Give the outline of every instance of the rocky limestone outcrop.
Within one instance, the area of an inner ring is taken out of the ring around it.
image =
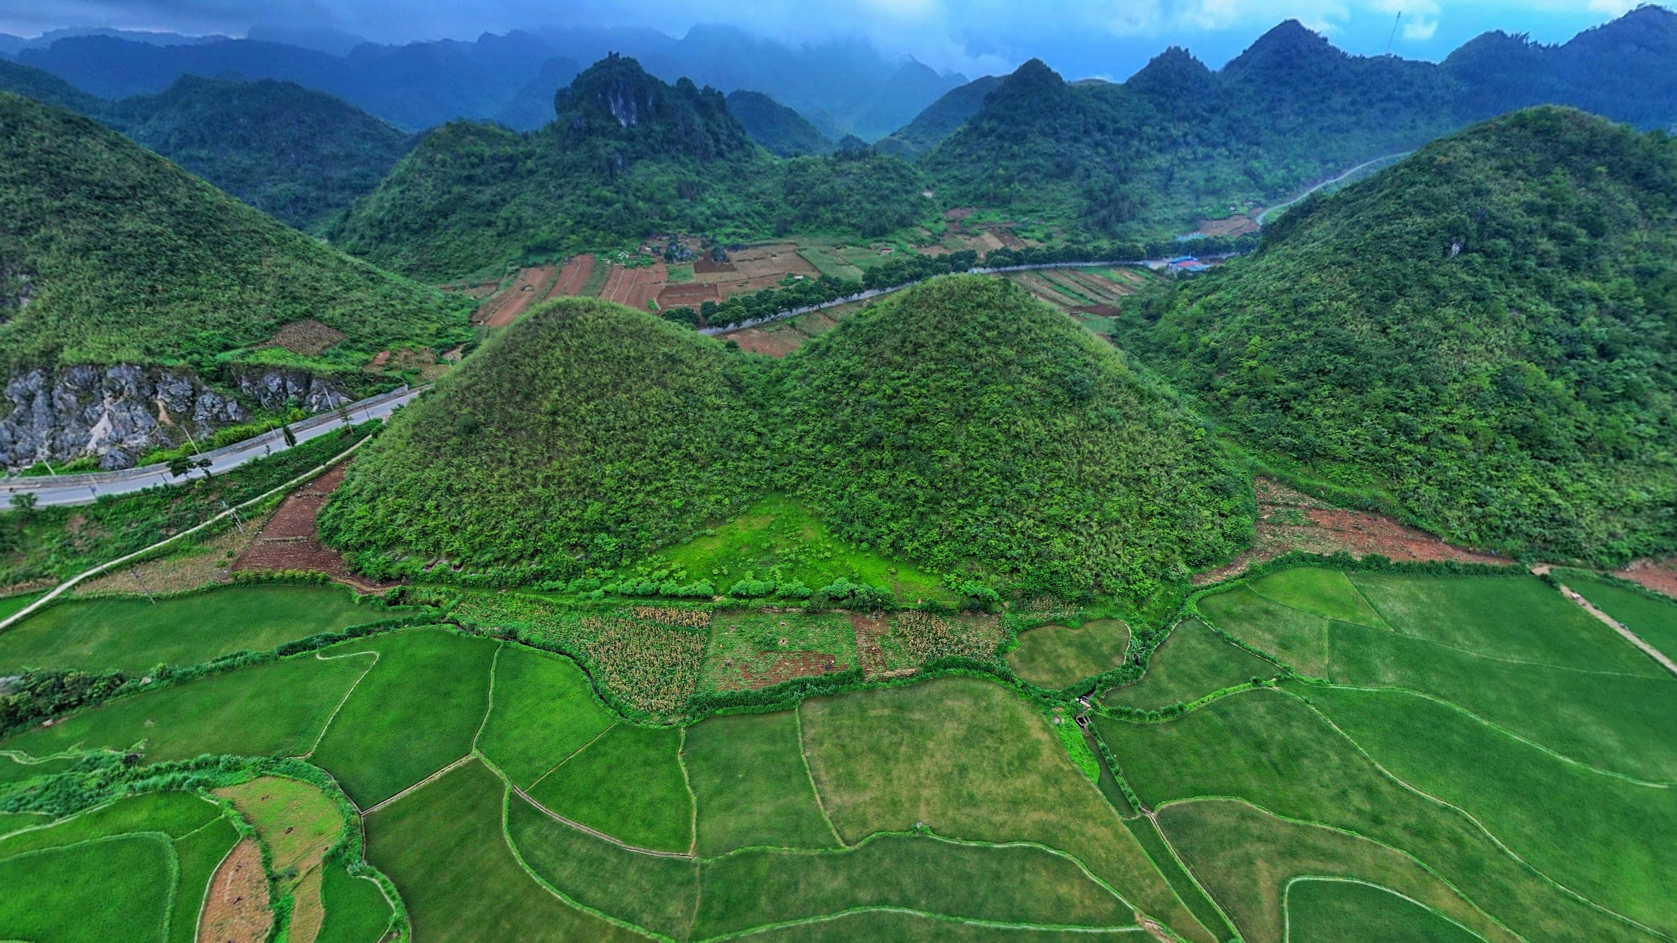
[[[190,435],[202,441],[211,437],[217,428],[246,420],[250,413],[236,396],[209,387],[188,371],[120,364],[107,367],[79,365],[61,369],[56,375],[40,368],[16,374],[6,383],[0,407],[0,467],[13,471],[44,461],[66,463],[87,456],[96,456],[102,469],[126,469],[151,450],[179,445]],[[293,403],[311,412],[327,411],[349,401],[330,381],[303,372],[272,368],[239,376],[239,391],[264,409],[280,410]]]
[[[277,411],[285,409],[293,403],[308,412],[313,413],[328,411],[351,402],[350,398],[330,380],[305,371],[271,368],[261,372],[240,374],[237,381],[240,392],[253,400],[264,410]]]

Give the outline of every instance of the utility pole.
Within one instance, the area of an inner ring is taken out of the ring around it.
[[[1401,20],[1403,14],[1401,10],[1397,14],[1392,32],[1385,53],[1386,56],[1390,56],[1395,43],[1395,39]]]
[[[224,510],[230,510],[237,527],[242,536],[246,536],[241,519],[236,508],[230,507],[224,499],[220,503]]]
[[[147,597],[149,602],[155,606],[156,601],[141,579],[136,568],[130,566],[130,573]]]

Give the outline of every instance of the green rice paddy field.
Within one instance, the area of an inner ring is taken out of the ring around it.
[[[876,683],[763,712],[657,717],[620,715],[590,661],[444,625],[395,628],[117,698],[0,738],[0,941],[196,940],[211,878],[244,831],[265,845],[281,940],[329,943],[412,941],[1039,941],[1171,939],[1196,943],[1511,943],[1677,940],[1677,679],[1552,587],[1527,575],[1448,577],[1293,568],[1197,596],[1163,639],[1125,619],[1029,628],[995,660],[995,675],[871,676]],[[0,671],[187,666],[389,617],[336,589],[244,585],[170,600],[116,599],[58,605],[0,634]],[[736,683],[708,661],[778,658],[760,636],[847,669],[869,665],[870,623],[783,609],[715,612],[706,623],[703,684]],[[823,537],[743,522],[673,554],[690,573],[778,565],[786,575],[825,576]],[[1676,605],[1608,581],[1568,573],[1567,584],[1658,646],[1677,637]],[[1033,700],[1025,692],[1069,691],[1144,655],[1140,679],[1098,692],[1086,708],[1065,694]],[[220,785],[152,774],[208,753]],[[1078,764],[1077,713],[1086,713],[1100,775]],[[113,774],[145,786],[94,794]],[[286,758],[278,774],[256,771],[258,758]],[[904,587],[928,576],[880,571]]]

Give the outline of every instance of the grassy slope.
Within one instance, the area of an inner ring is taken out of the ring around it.
[[[1243,442],[1347,487],[1387,493],[1402,509],[1454,541],[1611,561],[1668,554],[1677,546],[1676,376],[1670,367],[1677,338],[1677,201],[1677,145],[1573,111],[1545,107],[1507,116],[1439,141],[1372,179],[1292,210],[1269,230],[1263,251],[1188,286],[1125,334],[1125,345],[1172,374]]]
[[[1334,943],[1353,938],[1363,943],[1475,943],[1484,939],[1437,913],[1382,888],[1348,881],[1300,881],[1289,886],[1287,901],[1291,938],[1299,943]]]
[[[679,759],[680,731],[672,728],[649,728],[621,722],[553,770],[527,792],[547,809],[631,845],[663,851],[686,852],[692,850],[694,805]]]
[[[1569,587],[1584,596],[1592,603],[1629,628],[1641,638],[1670,657],[1677,657],[1677,608],[1677,604],[1668,599],[1655,598],[1643,592],[1603,580],[1595,580],[1569,573],[1564,576]]]
[[[0,671],[27,667],[46,668],[117,669],[134,675],[159,664],[196,665],[236,651],[268,651],[287,641],[388,618],[388,614],[357,605],[354,596],[341,588],[285,586],[235,586],[154,603],[139,598],[101,599],[61,603],[0,634]]]
[[[5,93],[0,95],[0,250],[7,262],[0,284],[0,306],[16,300],[21,275],[30,278],[30,302],[0,321],[0,375],[25,366],[82,363],[187,363],[211,372],[218,358],[265,341],[283,324],[311,317],[350,335],[316,366],[356,368],[373,352],[398,344],[427,347],[442,341],[464,339],[466,314],[462,304],[336,252],[236,201],[93,121]],[[272,359],[271,352],[236,354],[234,359]]]
[[[783,383],[797,394],[782,397],[793,478],[801,495],[826,515],[840,535],[944,570],[973,560],[998,577],[1022,579],[1044,590],[1141,592],[1233,551],[1251,534],[1250,498],[1186,417],[1164,404],[1106,347],[1008,282],[976,276],[951,276],[893,296],[809,343],[781,363]]]
[[[593,299],[556,302],[526,316],[439,384],[437,393],[406,410],[351,470],[342,489],[320,517],[325,536],[356,551],[394,549],[481,565],[540,562],[562,574],[580,568],[573,555],[586,552],[593,566],[634,558],[712,519],[741,508],[763,473],[751,422],[749,361],[726,354],[720,344],[646,315]]]

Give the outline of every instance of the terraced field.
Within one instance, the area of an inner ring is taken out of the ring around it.
[[[1658,941],[1676,934],[1677,679],[1552,587],[1525,575],[1434,576],[1295,567],[1200,594],[1161,639],[1142,619],[1078,621],[1044,608],[1024,624],[898,612],[877,619],[752,608],[705,613],[704,664],[748,658],[738,639],[768,639],[861,665],[870,639],[895,666],[926,632],[985,640],[993,673],[915,678],[913,666],[764,712],[656,718],[620,713],[605,673],[526,641],[567,637],[562,609],[515,609],[498,593],[474,598],[475,613],[519,613],[496,638],[439,625],[394,627],[167,683],[10,733],[0,747],[0,939],[195,939],[199,926],[269,926],[290,941],[471,940],[1027,940],[1344,941]],[[24,622],[34,667],[205,660],[224,652],[210,627],[160,649],[163,630],[69,630],[103,613],[76,602]],[[307,625],[261,616],[287,607],[234,589],[148,604],[160,626],[195,617],[245,647],[280,644],[311,628],[342,626],[362,609],[334,610],[335,590],[299,608],[319,616]],[[241,831],[261,848],[271,903],[250,914],[205,905],[237,865]],[[1568,576],[1618,618],[1658,638],[1674,605],[1617,584]],[[1121,679],[1084,707],[1067,694],[1033,701],[1027,690],[1076,690],[1094,676]]]

